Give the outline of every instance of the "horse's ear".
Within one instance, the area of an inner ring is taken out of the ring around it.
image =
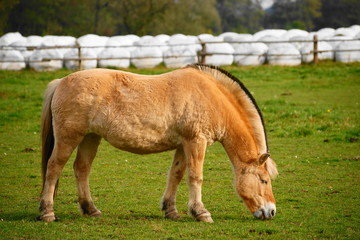
[[[266,161],[270,156],[270,154],[268,153],[264,153],[260,155],[258,160],[258,164],[259,166],[264,164]]]

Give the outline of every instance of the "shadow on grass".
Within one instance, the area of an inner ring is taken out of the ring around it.
[[[20,221],[25,222],[23,221],[30,222],[36,222],[39,214],[35,213],[19,212],[14,212],[10,213],[1,213],[0,216],[0,221],[5,222],[9,222],[14,221],[12,222]]]

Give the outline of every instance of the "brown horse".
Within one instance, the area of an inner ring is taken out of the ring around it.
[[[202,201],[201,189],[203,180],[203,164],[206,147],[217,140],[222,144],[231,160],[234,169],[236,190],[254,216],[260,219],[270,219],[274,217],[276,210],[270,178],[277,175],[276,165],[269,156],[263,118],[255,101],[249,92],[239,80],[225,71],[216,67],[195,64],[175,71],[159,75],[147,76],[120,71],[100,69],[87,70],[74,73],[62,79],[52,81],[46,91],[42,116],[42,158],[43,186],[40,204],[41,215],[39,219],[48,222],[56,220],[53,208],[53,200],[60,173],[76,147],[77,154],[74,164],[74,168],[77,184],[80,208],[83,214],[96,217],[102,214],[95,206],[91,197],[88,180],[92,162],[96,154],[101,138],[105,139],[111,144],[119,149],[139,154],[153,153],[175,149],[175,155],[168,176],[167,186],[162,199],[162,208],[167,218],[178,219],[179,215],[175,205],[177,188],[187,168],[188,173],[189,197],[188,208],[193,217],[199,221],[212,222],[211,214],[206,210]]]

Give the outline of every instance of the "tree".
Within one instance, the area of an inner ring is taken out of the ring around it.
[[[13,4],[8,13],[7,23],[4,27],[5,32],[14,31],[18,31],[25,35],[33,35],[31,34],[42,35],[50,34],[59,35],[67,35],[80,36],[87,33],[108,34],[112,34],[115,29],[113,19],[105,9],[106,1],[102,0],[80,0],[76,1],[70,0],[18,0],[17,4]]]
[[[311,30],[314,29],[314,23],[317,18],[321,17],[321,0],[276,0],[271,10],[267,14],[265,18],[264,24],[266,28],[284,28],[288,29],[296,27],[299,28],[303,28],[307,30]]]
[[[6,28],[10,12],[9,9],[12,9],[17,3],[18,5],[19,0],[0,0],[0,35],[2,35],[7,32],[6,31],[5,28]]]
[[[209,0],[205,1],[201,0],[122,0],[124,1],[112,3],[112,7],[120,20],[117,25],[117,34],[127,34],[129,33],[141,35],[149,34],[153,34],[153,35],[162,33],[167,34],[181,33],[188,34],[199,34],[205,32],[220,32],[220,19],[215,7],[215,0]]]
[[[163,19],[156,19],[156,29],[152,32],[159,33],[164,33],[171,34],[180,33],[192,35],[197,35],[203,33],[221,33],[221,20],[215,6],[216,3],[215,0],[209,0],[205,1],[201,0],[177,0],[179,1],[174,1],[174,3],[166,12]]]
[[[217,9],[221,17],[221,21],[222,29],[225,32],[229,31],[240,32],[256,32],[262,28],[261,24],[264,13],[260,5],[261,1],[243,0],[217,0]]]
[[[322,14],[322,18],[320,18],[315,21],[316,27],[318,29],[326,27],[334,27],[332,28],[345,27],[350,26],[356,24],[360,24],[360,0],[322,0],[322,5],[321,10]]]

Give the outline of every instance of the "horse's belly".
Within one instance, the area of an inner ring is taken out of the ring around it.
[[[122,122],[109,129],[109,130],[104,138],[111,144],[115,147],[130,152],[142,154],[160,152],[174,149],[181,145],[182,138],[175,130],[168,127],[164,124],[149,124],[131,124],[123,120]]]
[[[176,137],[170,138],[162,136],[150,135],[145,134],[143,135],[134,134],[132,135],[112,135],[106,139],[110,144],[119,149],[135,153],[142,154],[161,152],[174,149],[181,145],[181,137]]]

